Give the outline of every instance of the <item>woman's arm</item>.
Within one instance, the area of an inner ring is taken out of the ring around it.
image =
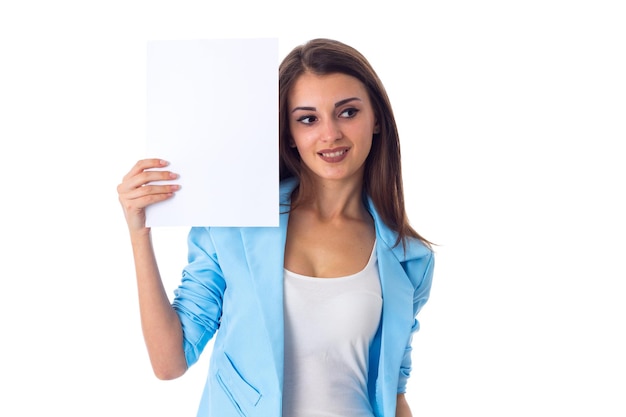
[[[397,397],[396,413],[396,417],[412,417],[412,414],[408,403],[406,399],[405,394],[398,394]]]
[[[184,374],[187,368],[183,346],[183,337],[181,323],[168,298],[161,279],[153,249],[150,234],[143,236],[131,235],[137,282],[141,322],[143,334],[154,373],[160,379],[174,379]]]
[[[154,171],[150,168],[164,168],[168,163],[157,159],[140,160],[124,178],[122,182],[117,188],[119,199],[123,209],[129,231],[135,265],[141,321],[144,338],[155,375],[160,379],[173,379],[183,374],[187,368],[183,345],[182,329],[178,316],[173,309],[163,286],[152,244],[150,229],[145,226],[145,209],[148,205],[171,198],[179,186],[173,185],[150,185],[153,181],[174,179],[176,175],[167,171]]]

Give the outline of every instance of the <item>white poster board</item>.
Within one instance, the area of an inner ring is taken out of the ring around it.
[[[179,174],[180,178],[174,182],[182,186],[172,199],[147,207],[147,226],[277,226],[279,217],[278,100],[278,39],[216,39],[211,40],[194,40],[152,41],[147,44],[147,157],[164,159],[170,162],[168,169]]]

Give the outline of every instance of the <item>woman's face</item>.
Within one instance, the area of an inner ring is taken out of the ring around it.
[[[288,96],[289,126],[293,141],[292,146],[296,147],[306,170],[313,174],[314,178],[334,180],[362,179],[365,161],[371,149],[373,133],[377,133],[378,126],[366,88],[359,80],[351,76],[338,73],[320,76],[306,73],[298,78]]]

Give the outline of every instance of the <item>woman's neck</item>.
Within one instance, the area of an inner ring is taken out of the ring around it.
[[[356,178],[352,180],[343,180],[339,181],[331,180],[325,180],[317,178],[313,179],[308,175],[303,175],[300,181],[298,192],[298,203],[296,207],[313,211],[322,220],[331,220],[339,218],[350,218],[355,219],[367,217],[369,216],[363,202],[363,182],[362,178]]]

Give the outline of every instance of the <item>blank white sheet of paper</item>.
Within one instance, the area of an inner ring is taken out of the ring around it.
[[[171,162],[167,169],[179,174],[180,178],[172,183],[181,184],[181,189],[169,200],[149,206],[146,212],[147,226],[278,226],[279,210],[278,101],[278,40],[269,38],[254,39],[226,39],[149,41],[147,48],[147,157],[164,159]]]

